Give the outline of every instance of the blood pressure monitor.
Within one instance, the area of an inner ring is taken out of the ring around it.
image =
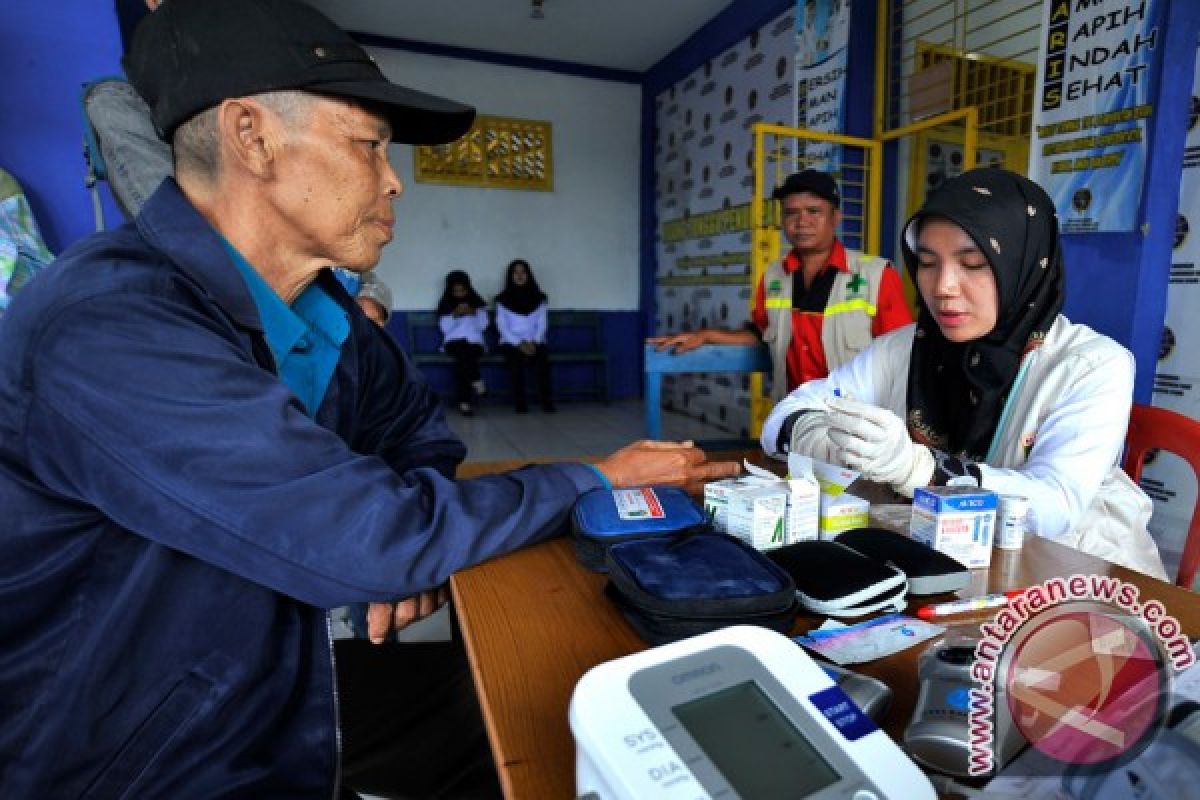
[[[577,795],[588,800],[698,800],[702,798],[772,800],[783,797],[816,800],[935,799],[932,785],[897,745],[871,721],[797,644],[780,634],[759,627],[735,626],[638,653],[594,667],[577,683],[570,706],[570,724],[577,745]]]

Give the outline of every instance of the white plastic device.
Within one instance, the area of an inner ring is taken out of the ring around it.
[[[697,800],[703,798],[754,800],[784,797],[829,800],[935,799],[933,786],[907,755],[848,698],[834,680],[793,641],[778,633],[754,626],[734,626],[603,663],[585,674],[575,688],[568,717],[576,743],[577,796],[591,800]]]

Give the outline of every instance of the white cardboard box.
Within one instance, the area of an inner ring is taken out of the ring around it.
[[[991,563],[993,530],[995,526],[997,495],[990,491],[968,486],[948,486],[944,487],[923,487],[915,489],[910,528],[911,537],[954,558],[970,568],[988,567]]]
[[[707,483],[704,488],[704,514],[712,520],[713,527],[720,532],[728,533],[728,513],[729,499],[735,487],[742,483],[740,478],[729,478]]]
[[[772,549],[786,544],[786,524],[788,489],[783,482],[763,484],[745,484],[734,487],[728,498],[728,533],[741,539],[759,550]]]
[[[817,539],[819,526],[819,487],[815,479],[793,478],[785,482],[788,488],[787,516],[785,540],[787,544]]]

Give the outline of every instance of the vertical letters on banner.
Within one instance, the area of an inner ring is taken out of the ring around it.
[[[1031,142],[1029,173],[1053,197],[1064,232],[1132,231],[1138,225],[1147,147],[1148,120],[1154,113],[1153,99],[1165,33],[1162,26],[1164,0],[1045,0],[1034,112],[1034,134]]]
[[[796,106],[795,127],[824,132],[842,132],[844,128],[844,103],[850,12],[850,0],[798,0],[796,12]],[[808,166],[826,171],[835,172],[838,166],[835,145],[822,142],[809,143],[805,154],[809,160]]]

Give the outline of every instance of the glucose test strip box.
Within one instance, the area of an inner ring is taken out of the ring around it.
[[[843,492],[836,495],[821,493],[820,498],[820,515],[819,520],[820,538],[827,540],[834,538],[841,531],[868,526],[870,505],[868,501],[850,493]]]
[[[770,483],[748,483],[734,487],[728,499],[728,533],[744,541],[759,550],[767,550],[787,544],[786,528],[788,489],[783,482]]]
[[[988,567],[991,561],[993,533],[997,506],[997,495],[993,492],[969,486],[919,487],[914,492],[910,530],[910,537],[948,555],[970,568]]]
[[[704,513],[712,522],[713,527],[720,532],[729,533],[728,516],[729,499],[735,488],[744,482],[739,478],[729,478],[707,483],[704,488]]]
[[[744,466],[750,476],[742,479],[746,483],[764,483],[784,486],[788,493],[784,535],[784,545],[818,538],[819,500],[820,487],[818,479],[814,475],[810,459],[800,459],[794,454],[788,454],[789,476],[782,480],[771,472],[744,461]]]
[[[818,538],[819,520],[819,487],[815,479],[809,477],[793,478],[785,482],[788,492],[786,527],[785,539],[787,544],[816,539]]]

